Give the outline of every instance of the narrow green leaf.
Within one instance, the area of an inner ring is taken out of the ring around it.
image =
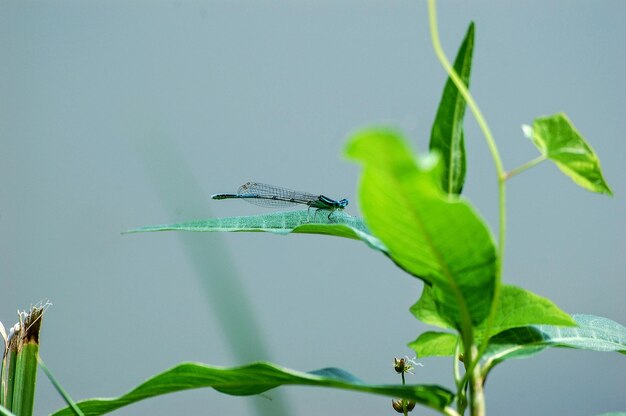
[[[84,416],[82,412],[78,407],[76,403],[61,385],[53,374],[48,368],[38,354],[37,359],[38,363],[46,375],[57,391],[63,398],[64,400],[73,411],[76,416]]]
[[[466,107],[466,103],[452,80],[448,77],[431,132],[430,145],[430,150],[436,150],[442,155],[443,167],[443,174],[441,179],[442,189],[449,194],[460,194],[463,188],[466,170],[466,158],[464,144],[464,137],[463,120]],[[465,85],[469,87],[474,40],[474,23],[472,22],[469,27],[465,37],[457,54],[454,65],[454,69]]]
[[[211,387],[225,394],[241,396],[255,395],[283,385],[302,385],[335,388],[409,399],[434,409],[442,410],[452,402],[453,394],[442,387],[431,385],[374,385],[365,383],[344,370],[333,368],[328,368],[306,373],[280,367],[270,363],[261,362],[235,368],[225,368],[208,366],[197,363],[182,363],[148,380],[128,393],[117,398],[105,399],[92,399],[79,402],[78,405],[85,415],[99,415],[150,397],[190,389]],[[54,416],[73,415],[71,408],[67,407],[53,414]]]
[[[372,235],[365,224],[360,218],[351,216],[343,212],[335,211],[328,219],[328,214],[322,211],[316,214],[307,210],[278,212],[262,215],[204,219],[175,224],[147,226],[126,231],[125,233],[136,233],[162,231],[220,232],[268,232],[281,235],[292,233],[315,234],[329,235],[359,240],[364,242],[373,249],[386,253],[387,249],[381,241]]]
[[[18,352],[15,373],[13,400],[11,410],[18,415],[32,415],[34,407],[34,398],[36,382],[37,366],[37,356],[39,349],[38,342],[24,342],[24,344]]]
[[[551,116],[535,119],[533,127],[523,126],[526,136],[530,138],[536,146],[545,156],[553,161],[561,171],[571,178],[578,185],[593,192],[613,195],[611,190],[603,177],[599,159],[592,148],[584,139],[564,113],[558,113]]]
[[[1,321],[0,322],[0,335],[3,339],[2,350],[2,356],[0,362],[0,406],[2,406],[6,403],[7,385],[9,356],[9,341],[7,333]]]
[[[8,336],[3,324],[2,323],[0,320],[0,336],[2,337],[4,344],[4,348],[6,348],[6,345],[8,341]]]
[[[4,366],[2,377],[2,405],[6,407],[10,410],[12,410],[13,401],[15,385],[15,375],[17,363],[17,347],[18,345],[16,336],[9,339],[9,347],[7,352],[6,362]]]
[[[380,239],[387,248],[391,258],[403,268],[433,286],[433,295],[438,305],[439,313],[459,328],[478,324],[486,317],[490,309],[494,291],[496,254],[492,237],[483,221],[468,203],[462,198],[443,194],[440,187],[441,164],[435,154],[416,159],[400,135],[390,130],[370,129],[356,134],[350,141],[346,150],[348,156],[361,162],[364,167],[359,190],[359,201],[367,222],[374,235]]]
[[[9,368],[9,381],[8,385],[9,391],[8,395],[12,401],[11,405],[6,403],[6,407],[17,415],[24,416],[32,415],[34,406],[34,399],[36,383],[37,367],[38,369],[37,359],[39,348],[39,335],[44,312],[49,304],[47,303],[33,306],[29,312],[18,312],[20,318],[19,325],[13,334],[9,342],[12,352],[16,351],[14,374]]]
[[[605,352],[615,352],[626,353],[626,328],[618,323],[609,319],[590,315],[578,314],[572,316],[578,325],[577,327],[569,327],[546,325],[537,325],[511,329],[501,333],[491,339],[485,357],[491,362],[490,367],[498,363],[508,359],[529,357],[549,347],[560,347],[581,349]]]
[[[409,343],[408,347],[414,350],[419,358],[422,358],[430,356],[450,356],[454,355],[456,344],[458,340],[457,334],[429,331],[421,334],[416,340]]]

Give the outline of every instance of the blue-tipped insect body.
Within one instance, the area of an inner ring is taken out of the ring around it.
[[[317,195],[305,192],[295,191],[280,187],[254,182],[248,182],[241,186],[236,194],[231,193],[215,194],[210,198],[218,200],[225,199],[243,199],[248,202],[257,205],[267,207],[280,207],[298,205],[304,205],[317,210],[321,209],[330,211],[328,217],[329,221],[335,210],[342,210],[348,205],[349,201],[345,198],[338,201],[327,197],[323,195]]]

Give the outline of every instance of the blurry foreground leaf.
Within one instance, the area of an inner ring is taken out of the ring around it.
[[[431,155],[419,158],[410,150],[402,137],[392,130],[380,129],[369,129],[356,134],[347,145],[346,154],[364,165],[359,191],[359,202],[369,227],[388,249],[390,257],[407,271],[433,285],[433,296],[438,305],[438,312],[457,327],[467,327],[480,323],[488,314],[491,306],[495,281],[495,246],[488,228],[469,203],[460,197],[443,194],[440,185],[442,165],[438,157]]]

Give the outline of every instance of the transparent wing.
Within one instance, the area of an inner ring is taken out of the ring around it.
[[[292,206],[300,204],[304,205],[308,205],[318,200],[320,196],[271,185],[254,182],[247,182],[239,188],[237,193],[239,197],[252,204],[265,207],[281,207]]]

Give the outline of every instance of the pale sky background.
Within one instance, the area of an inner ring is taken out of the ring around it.
[[[412,353],[405,345],[428,328],[407,312],[420,293],[421,283],[400,271],[386,258],[357,241],[310,235],[160,233],[122,236],[119,232],[133,227],[219,216],[265,213],[264,209],[236,201],[211,201],[209,194],[232,191],[250,179],[351,200],[348,213],[359,215],[355,192],[360,170],[341,155],[347,137],[355,128],[382,123],[402,128],[417,149],[424,152],[445,79],[430,45],[425,1],[77,1],[1,1],[0,8],[0,320],[8,326],[16,320],[15,311],[46,298],[54,304],[45,317],[40,348],[44,360],[74,399],[118,396],[149,377],[185,360],[228,366],[263,358],[303,372],[329,366],[342,367],[368,382],[399,383],[391,365],[393,357]],[[551,299],[568,313],[592,313],[626,324],[625,249],[626,67],[626,1],[484,1],[440,3],[439,12],[442,43],[452,59],[471,20],[476,21],[476,41],[471,89],[491,125],[508,170],[538,155],[519,127],[536,117],[564,110],[597,152],[615,198],[584,192],[547,162],[509,182],[505,280]],[[623,355],[552,349],[532,359],[507,362],[492,372],[486,387],[488,412],[492,415],[590,415],[626,409],[626,365]],[[207,388],[140,402],[115,414],[308,415],[394,415],[388,398],[324,389],[289,387],[267,393],[271,399],[227,397]],[[472,117],[467,116],[468,177],[464,193],[493,227],[497,221],[495,174],[490,155]],[[410,382],[453,385],[450,359],[427,359]],[[39,374],[36,414],[48,414],[64,405],[43,374]],[[419,407],[415,414],[436,414]]]

